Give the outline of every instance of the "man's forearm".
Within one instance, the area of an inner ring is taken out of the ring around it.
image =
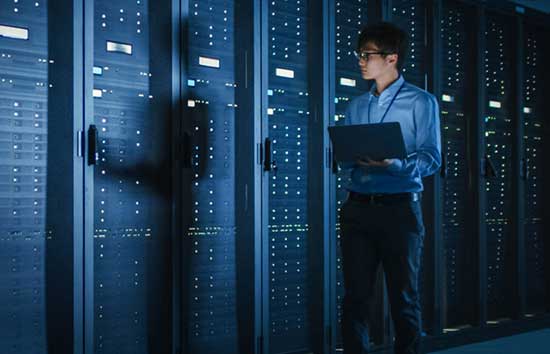
[[[429,152],[421,151],[407,158],[402,160],[396,159],[395,162],[388,166],[388,170],[393,174],[405,176],[412,175],[416,168],[418,169],[421,177],[425,177],[435,173],[440,166],[440,160],[434,154]]]

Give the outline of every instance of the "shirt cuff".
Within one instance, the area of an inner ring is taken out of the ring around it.
[[[398,172],[402,170],[403,166],[403,161],[399,159],[393,159],[392,163],[386,167],[389,172]]]

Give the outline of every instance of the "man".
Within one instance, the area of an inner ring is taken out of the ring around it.
[[[406,159],[388,159],[373,162],[367,155],[353,163],[344,164],[342,168],[351,168],[351,179],[347,187],[349,194],[340,212],[341,238],[345,294],[343,305],[343,341],[345,354],[365,353],[368,348],[369,308],[373,293],[377,268],[382,263],[385,274],[395,332],[395,354],[416,354],[420,352],[421,329],[421,313],[418,286],[420,259],[425,231],[422,218],[420,198],[423,189],[422,178],[432,174],[439,168],[441,161],[440,148],[439,111],[437,102],[433,95],[405,81],[400,71],[406,55],[407,39],[404,32],[390,23],[381,23],[365,27],[359,36],[356,54],[363,79],[375,81],[370,91],[356,98],[349,104],[346,115],[347,125],[386,122],[400,122],[408,155]]]

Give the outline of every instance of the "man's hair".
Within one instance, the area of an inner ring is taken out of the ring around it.
[[[371,42],[377,46],[381,52],[398,55],[396,66],[399,71],[402,68],[406,58],[408,46],[408,37],[406,33],[398,27],[391,23],[385,22],[380,22],[375,24],[369,25],[363,28],[359,36],[357,46],[357,52],[360,52],[368,42]]]

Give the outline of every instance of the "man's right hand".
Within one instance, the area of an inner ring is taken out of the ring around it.
[[[368,168],[371,167],[380,167],[385,168],[389,166],[395,162],[395,159],[386,159],[379,161],[373,160],[368,157],[364,157],[366,158],[357,158],[356,160],[356,164],[362,167]]]
[[[371,166],[370,165],[369,162],[363,159],[359,158],[356,159],[356,164],[361,167],[367,168]]]

